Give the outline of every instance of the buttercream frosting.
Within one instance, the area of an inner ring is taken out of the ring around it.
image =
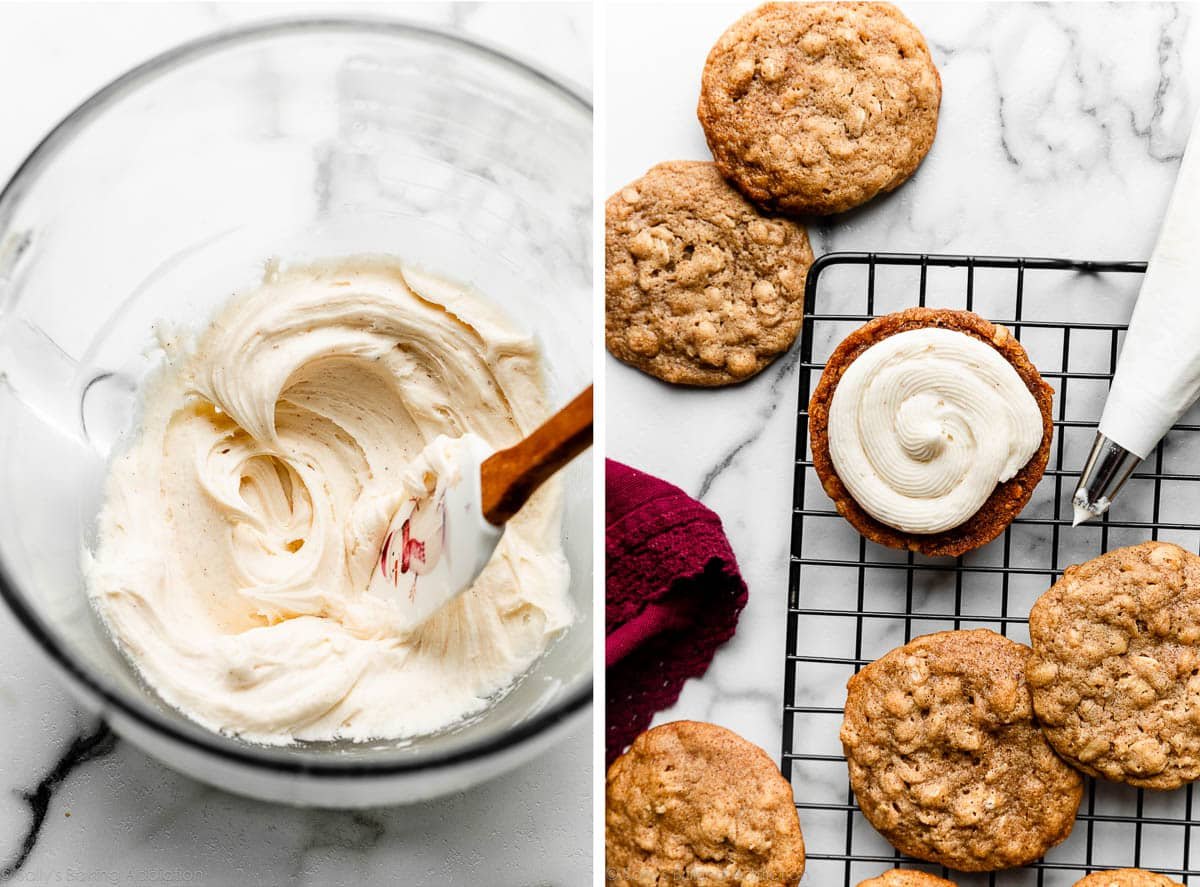
[[[936,327],[901,332],[877,342],[853,360],[839,380],[830,407],[828,433],[830,455],[838,475],[855,501],[876,520],[907,533],[932,534],[960,526],[978,512],[998,484],[1011,479],[1038,451],[1044,430],[1039,406],[1013,366],[993,348],[966,333]]]
[[[196,340],[168,336],[165,363],[145,387],[140,425],[131,443],[111,464],[94,552],[84,553],[90,596],[120,647],[164,700],[210,728],[262,742],[403,737],[437,731],[483,709],[533,663],[573,618],[568,593],[569,570],[561,546],[561,487],[549,482],[507,525],[494,555],[472,587],[410,633],[393,624],[394,604],[367,591],[384,536],[420,453],[434,438],[473,432],[498,449],[530,432],[547,415],[539,352],[498,310],[466,290],[388,260],[358,258],[280,271],[272,267],[260,288],[233,298]]]

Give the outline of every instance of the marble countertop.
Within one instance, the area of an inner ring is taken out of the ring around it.
[[[433,885],[476,883],[505,887],[586,884],[591,874],[591,723],[537,761],[468,793],[425,805],[350,812],[304,810],[250,801],[208,787],[165,768],[88,717],[61,688],[48,663],[9,615],[0,615],[0,881],[35,884],[197,883],[202,884],[376,884]],[[459,29],[532,60],[591,90],[592,10],[585,5],[517,8],[469,3],[390,4],[322,3],[0,4],[0,180],[5,180],[41,136],[88,94],[129,67],[181,41],[243,22],[301,14],[397,15]]]
[[[945,86],[938,133],[932,151],[914,178],[894,193],[842,217],[823,221],[810,230],[816,254],[845,250],[1055,256],[1089,259],[1145,259],[1149,256],[1200,96],[1200,41],[1194,9],[1172,4],[901,4],[928,39]],[[684,717],[712,721],[736,730],[780,759],[785,666],[784,657],[798,385],[798,347],[741,386],[715,390],[674,389],[607,357],[606,361],[608,414],[608,455],[672,481],[720,513],[751,592],[737,634],[717,655],[706,676],[688,683],[675,707],[656,716],[655,724]],[[699,75],[708,51],[720,33],[752,3],[699,5],[681,15],[677,6],[613,6],[607,16],[605,187],[613,192],[661,160],[710,158],[695,113]],[[812,647],[830,655],[854,656],[854,618],[802,625]],[[840,706],[848,672],[812,669],[798,677],[805,703]],[[855,557],[858,538],[838,519],[805,533],[805,547]],[[847,801],[844,764],[835,763],[824,786],[794,778],[798,800]],[[1130,827],[1096,828],[1097,859],[1130,865]],[[846,845],[845,815],[836,815],[829,835],[819,815],[802,811],[802,822],[822,849]],[[1095,317],[1087,287],[1065,287],[1058,317]],[[819,735],[799,737],[798,747],[838,755],[837,719],[826,718]],[[880,280],[880,292],[891,309],[916,302],[914,285]],[[843,881],[841,862],[812,864],[804,882],[822,887]],[[1177,825],[1143,834],[1179,866]],[[891,855],[887,845],[857,823],[855,851]],[[1029,540],[1029,558],[1046,556],[1049,533]],[[1045,884],[1071,884],[1079,874],[1051,872]],[[810,506],[832,507],[817,485],[807,496]],[[904,638],[893,636],[864,655],[875,656]],[[1098,553],[1098,534],[1079,547]],[[1179,805],[1182,792],[1152,803]],[[903,608],[903,595],[878,605]],[[1035,883],[1006,876],[996,883]],[[801,586],[802,597],[822,590]],[[1053,516],[1054,502],[1039,502]],[[1065,462],[1084,457],[1069,450]],[[1064,845],[1064,855],[1083,851]]]

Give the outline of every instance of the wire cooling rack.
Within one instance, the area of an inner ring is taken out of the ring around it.
[[[960,885],[1071,885],[1089,871],[1125,867],[1152,869],[1189,884],[1200,884],[1192,787],[1160,794],[1089,779],[1075,827],[1069,839],[1030,867],[988,874],[964,875],[902,857],[862,818],[849,785],[839,739],[846,680],[864,665],[915,636],[945,629],[988,627],[1027,644],[1029,606],[1067,567],[1118,546],[1160,537],[1196,551],[1200,541],[1200,478],[1186,457],[1200,446],[1200,424],[1187,415],[1129,481],[1110,518],[1072,530],[1070,495],[1089,450],[1145,264],[1026,258],[894,254],[832,253],[819,258],[809,271],[801,346],[800,387],[787,622],[782,771],[792,784],[809,854],[805,882],[820,887],[851,886],[898,864],[946,876]],[[915,304],[972,310],[1011,329],[1054,389],[1055,436],[1047,470],[1028,506],[998,540],[963,557],[934,559],[884,548],[862,538],[834,510],[813,470],[808,440],[808,401],[830,352],[851,331],[871,318]]]

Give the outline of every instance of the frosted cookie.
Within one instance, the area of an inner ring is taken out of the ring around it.
[[[802,214],[829,214],[845,211],[895,188],[912,175],[929,150],[935,137],[942,85],[922,33],[892,5],[885,3],[768,3],[742,17],[725,32],[711,50],[703,72],[698,116],[717,165],[749,198],[764,206]]]
[[[757,373],[790,347],[801,326],[806,275],[813,258],[805,227],[792,221],[763,215],[724,180],[711,163],[682,161],[659,164],[606,201],[605,275],[607,348],[616,358],[666,382],[700,386],[718,386],[741,381]]]
[[[1118,870],[1091,873],[1077,882],[1073,887],[1184,887],[1178,882],[1174,881],[1167,877],[1159,874],[1138,869],[1122,869]]]
[[[952,882],[921,871],[911,870],[892,869],[877,877],[861,882],[857,887],[957,887]]]
[[[815,471],[840,514],[866,537],[881,544],[935,556],[956,556],[987,543],[1001,534],[1026,505],[1047,464],[1053,432],[1051,391],[1009,330],[966,311],[914,308],[877,318],[849,335],[832,353],[810,401],[809,431]]]
[[[841,736],[853,789],[865,818],[901,853],[963,871],[991,871],[1030,863],[1070,834],[1082,793],[1083,778],[1056,755],[1035,724],[1025,670],[1030,649],[986,629],[942,632],[921,637],[884,655],[850,679]]]
[[[1144,788],[1172,789],[1200,778],[1200,557],[1170,543],[1150,542],[1116,550],[1066,570],[1062,578],[1033,605],[1029,625],[1033,654],[1027,669],[1036,711],[1046,735],[1059,754],[1089,774]]]
[[[763,887],[796,887],[804,871],[804,846],[791,788],[765,752],[730,731],[712,724],[681,721],[662,725],[640,735],[625,754],[609,767],[606,783],[606,882],[621,887],[660,884],[702,884],[717,887],[753,884]]]

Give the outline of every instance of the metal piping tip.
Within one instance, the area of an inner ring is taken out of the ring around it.
[[[1129,451],[1103,434],[1098,432],[1072,498],[1074,514],[1072,525],[1076,527],[1085,522],[1099,517],[1107,512],[1113,500],[1132,472],[1141,461],[1141,457]]]

